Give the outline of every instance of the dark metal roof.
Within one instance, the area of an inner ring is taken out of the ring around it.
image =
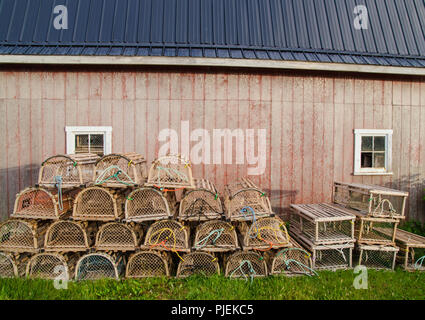
[[[348,63],[393,66],[425,67],[425,0],[0,0],[0,55],[72,55],[151,56],[265,59]],[[64,4],[68,10],[68,30],[56,30],[53,26],[53,7]],[[369,27],[366,31],[354,29],[355,5],[365,5],[368,9]]]

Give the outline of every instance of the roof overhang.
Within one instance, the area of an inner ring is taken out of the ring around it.
[[[212,67],[257,68],[276,69],[339,72],[385,74],[420,76],[425,76],[425,68],[413,67],[403,67],[338,63],[310,62],[305,61],[242,59],[218,58],[188,57],[141,56],[69,56],[59,55],[55,56],[41,55],[0,55],[0,64],[26,64],[67,65],[112,65],[159,66]]]

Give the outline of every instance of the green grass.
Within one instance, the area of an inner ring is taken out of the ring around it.
[[[280,300],[293,299],[425,299],[425,273],[397,270],[396,272],[368,270],[368,290],[357,290],[352,286],[355,275],[352,270],[335,272],[327,271],[320,272],[320,277],[298,277],[288,278],[281,276],[254,279],[253,283],[216,276],[211,277],[193,276],[186,279],[164,278],[154,278],[135,280],[124,280],[120,281],[110,280],[89,281],[76,283],[70,282],[67,290],[58,290],[54,288],[53,281],[34,279],[0,279],[0,299],[230,299],[250,299],[263,300],[276,299]]]

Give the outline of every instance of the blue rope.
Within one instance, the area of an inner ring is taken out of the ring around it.
[[[420,257],[416,262],[415,261],[414,268],[417,270],[421,268],[423,263],[425,259],[425,256]],[[420,260],[420,264],[418,264],[419,262]]]
[[[230,277],[232,277],[234,273],[239,269],[242,275],[245,279],[247,282],[248,278],[249,277],[245,273],[242,268],[244,264],[247,264],[249,268],[249,275],[251,283],[253,282],[253,278],[256,273],[250,260],[243,260],[237,268],[233,270],[231,274],[230,273]]]
[[[58,206],[60,211],[64,210],[63,209],[63,205],[62,188],[62,176],[55,176],[55,186],[58,190]]]
[[[159,182],[160,180],[160,170],[162,170],[166,172],[169,177],[173,178],[173,176],[171,173],[172,170],[176,176],[182,180],[186,182],[190,181],[189,180],[186,174],[183,173],[177,170],[178,169],[164,167],[160,166],[157,166],[158,171],[157,178]]]
[[[294,262],[295,263],[303,269],[305,274],[309,276],[311,276],[311,274],[307,272],[307,270],[314,274],[314,275],[318,276],[318,273],[314,270],[306,265],[297,260],[293,259],[286,259],[286,255],[285,253],[289,251],[290,250],[295,250],[303,252],[305,255],[309,256],[310,254],[306,251],[304,249],[298,248],[286,248],[288,249],[281,250],[276,256],[277,258],[280,254],[284,254],[283,260],[284,258],[284,262],[288,270],[291,268],[290,263],[290,262]]]
[[[249,206],[246,206],[240,210],[244,217],[247,221],[252,221],[252,223],[249,229],[248,233],[251,239],[257,238],[259,233],[259,228],[258,228],[256,219],[255,212],[253,208]],[[256,227],[256,232],[254,236],[252,235],[251,234],[252,228]],[[250,215],[246,212],[249,210],[250,210]]]
[[[120,167],[113,165],[104,170],[98,177],[95,182],[95,185],[100,185],[106,182],[111,179],[115,178],[117,182],[121,183],[128,186],[131,186],[136,184],[130,177],[127,173],[123,172]],[[108,178],[104,179],[103,178],[106,174],[107,173],[113,169],[117,169],[116,173],[112,174]],[[120,174],[124,174],[124,176],[131,182],[129,183],[121,180],[119,177]]]
[[[224,230],[224,228],[219,228],[221,229],[216,229],[210,232],[207,236],[200,240],[195,244],[195,247],[198,249],[202,248],[206,246],[210,237],[214,234],[217,233],[216,237],[212,240],[212,244],[215,245],[215,243],[222,234]]]

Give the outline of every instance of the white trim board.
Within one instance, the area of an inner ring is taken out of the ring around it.
[[[54,64],[67,65],[79,64],[88,65],[137,65],[174,66],[195,66],[218,67],[255,68],[323,71],[383,74],[409,75],[418,76],[425,76],[425,68],[369,65],[337,63],[273,60],[249,59],[216,58],[182,57],[124,56],[65,56],[60,55],[56,56],[38,55],[0,55],[0,64]]]

